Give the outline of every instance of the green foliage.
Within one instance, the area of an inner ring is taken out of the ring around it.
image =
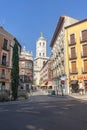
[[[17,97],[18,86],[19,84],[19,60],[18,47],[18,41],[15,39],[14,38],[15,43],[13,49],[12,63],[11,77],[11,84],[12,92],[12,96],[14,99],[15,101]]]

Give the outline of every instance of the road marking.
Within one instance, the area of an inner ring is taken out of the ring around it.
[[[0,110],[0,112],[6,112],[10,110],[7,109],[4,109]]]

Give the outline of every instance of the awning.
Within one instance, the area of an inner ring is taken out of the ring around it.
[[[52,81],[48,81],[48,85],[52,85]]]
[[[73,80],[69,83],[72,84],[77,84],[78,81],[77,80]]]

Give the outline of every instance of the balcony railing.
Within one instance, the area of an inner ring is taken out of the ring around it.
[[[8,67],[8,62],[0,62],[1,67],[2,66],[4,66]]]
[[[5,75],[1,75],[0,79],[1,78],[2,79],[6,79],[6,76]]]
[[[6,51],[9,51],[8,47],[4,46],[1,48]]]

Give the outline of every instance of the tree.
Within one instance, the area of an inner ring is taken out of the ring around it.
[[[15,43],[13,49],[12,63],[11,77],[11,81],[12,95],[13,99],[16,100],[17,98],[17,94],[19,82],[19,60],[18,47],[18,41],[15,39],[14,38]]]

